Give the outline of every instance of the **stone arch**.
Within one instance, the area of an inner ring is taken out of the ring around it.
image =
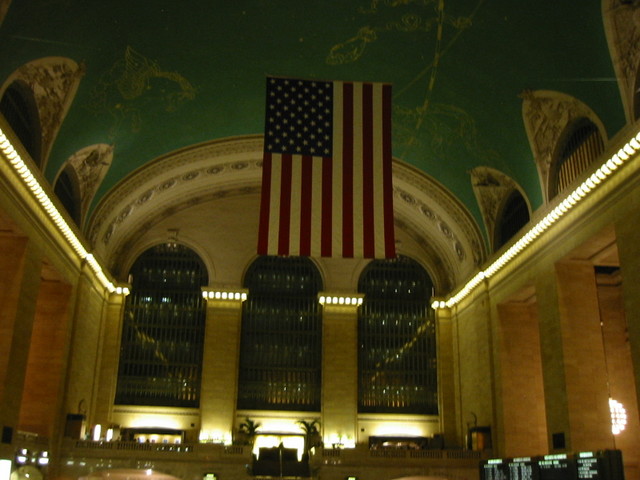
[[[523,100],[522,111],[526,131],[538,172],[545,203],[550,201],[549,193],[550,173],[551,166],[558,147],[568,127],[579,119],[585,118],[592,122],[597,128],[606,145],[607,137],[605,126],[596,114],[586,104],[571,96],[557,91],[538,90],[522,92],[521,96]]]
[[[55,178],[54,183],[55,188],[64,172],[73,177],[76,183],[77,193],[76,199],[78,212],[76,222],[81,227],[88,216],[92,201],[111,165],[113,157],[113,146],[106,144],[95,144],[84,148],[75,153],[62,165]]]
[[[640,83],[640,4],[636,1],[602,0],[602,6],[603,22],[613,65],[619,88],[624,111],[627,121],[636,121],[640,115],[640,97],[637,90]]]
[[[473,168],[470,172],[472,187],[478,203],[485,226],[486,231],[491,243],[491,249],[496,251],[499,247],[496,236],[500,225],[501,215],[507,202],[512,195],[517,192],[526,202],[529,213],[531,212],[531,205],[522,187],[509,176],[491,167],[485,166]]]
[[[84,72],[84,66],[68,58],[60,57],[44,57],[27,63],[16,70],[7,78],[1,88],[0,92],[4,92],[13,82],[20,81],[27,85],[34,96],[41,128],[41,160],[37,163],[44,172],[46,168],[49,154],[56,136],[72,102]]]
[[[260,191],[263,142],[262,137],[256,135],[217,140],[182,149],[153,160],[124,179],[105,195],[93,212],[86,226],[85,233],[95,252],[117,277],[121,276],[122,259],[138,248],[143,239],[140,233],[166,227],[162,223],[189,209],[193,209],[212,201],[229,201],[233,199],[258,198]],[[439,294],[444,294],[473,272],[486,256],[484,241],[477,225],[463,204],[433,178],[399,160],[395,160],[393,166],[394,198],[394,212],[398,254],[402,254],[409,248],[430,273]],[[241,281],[240,275],[256,254],[255,246],[233,253],[240,256],[242,265],[237,267],[232,283],[239,285]],[[247,228],[235,235],[256,235],[251,229]],[[330,263],[332,259],[318,259],[318,265]],[[214,213],[204,212],[200,214],[205,218]],[[352,276],[349,281],[357,280],[357,276]],[[360,269],[367,263],[360,261]],[[239,212],[245,216],[252,212]],[[231,212],[220,212],[227,216]]]
[[[41,124],[34,94],[29,85],[21,79],[16,79],[4,88],[0,101],[0,110],[18,138],[26,151],[37,166],[41,168],[42,162],[41,150],[42,145]]]

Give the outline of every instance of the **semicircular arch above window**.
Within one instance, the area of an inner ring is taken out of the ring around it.
[[[597,126],[590,120],[586,118],[580,118],[570,124],[559,142],[551,165],[549,187],[549,200],[565,189],[597,160],[604,151],[604,140]]]

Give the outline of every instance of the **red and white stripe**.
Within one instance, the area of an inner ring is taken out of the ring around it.
[[[333,82],[333,156],[327,157],[286,154],[264,152],[262,192],[258,247],[258,254],[294,256],[364,258],[395,258],[395,246],[393,222],[391,130],[391,86],[387,84]]]

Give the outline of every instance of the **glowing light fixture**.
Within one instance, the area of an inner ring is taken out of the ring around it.
[[[16,456],[16,463],[21,464],[26,464],[29,459],[29,454],[28,450],[23,448],[19,450],[17,455]]]
[[[204,290],[203,288],[202,295],[205,300],[220,300],[235,301],[244,302],[247,298],[247,290]]]
[[[640,131],[635,136],[631,137],[627,143],[608,159],[591,175],[578,186],[575,190],[570,193],[553,209],[541,220],[537,223],[489,266],[486,270],[479,272],[454,295],[444,301],[434,301],[431,306],[435,309],[450,308],[457,304],[472,292],[483,280],[491,277],[504,267],[564,215],[584,199],[593,190],[597,187],[640,150]]]
[[[615,435],[621,434],[620,433],[625,430],[627,423],[627,413],[622,403],[610,398],[609,403],[611,415],[612,433]]]
[[[49,464],[49,456],[47,451],[41,451],[37,459],[37,463],[41,466],[45,466]]]
[[[325,305],[337,305],[356,306],[360,306],[363,302],[363,296],[354,296],[334,295],[330,295],[322,294],[324,295],[319,295],[318,300],[320,304]]]

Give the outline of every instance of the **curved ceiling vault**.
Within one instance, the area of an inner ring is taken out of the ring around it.
[[[170,240],[174,236],[200,250],[196,240],[189,241],[189,224],[194,221],[200,222],[199,230],[224,214],[245,219],[250,215],[258,216],[263,144],[262,136],[247,136],[199,144],[162,157],[146,165],[128,177],[108,193],[97,207],[87,226],[87,235],[98,257],[122,280],[135,256],[148,247],[146,233],[159,228],[155,233]],[[398,252],[403,253],[403,237],[419,246],[424,264],[429,270],[439,291],[445,292],[467,277],[484,258],[485,254],[482,237],[476,223],[464,206],[432,178],[396,159],[393,166],[394,213],[398,242]],[[244,240],[253,245],[257,240],[257,220],[253,229],[249,226],[245,236],[255,236]],[[242,202],[230,203],[229,198],[251,198]],[[245,253],[247,263],[256,251]],[[220,211],[215,209],[222,201],[226,202]],[[210,271],[216,271],[216,265],[210,265]],[[200,251],[204,258],[208,258],[206,252]],[[231,281],[223,278],[217,281]]]
[[[110,146],[110,166],[86,209],[88,216],[117,183],[153,160],[199,143],[264,133],[265,79],[267,75],[313,79],[391,83],[393,90],[393,156],[435,178],[462,203],[480,225],[483,220],[467,173],[482,165],[498,170],[520,185],[534,211],[545,201],[522,113],[524,91],[555,91],[579,100],[598,116],[611,139],[626,121],[614,70],[633,72],[635,58],[615,56],[612,66],[603,14],[615,28],[613,46],[630,44],[638,32],[621,26],[632,7],[616,0],[581,2],[558,0],[551,9],[545,2],[515,2],[511,0],[372,0],[297,2],[267,2],[263,0],[236,2],[190,1],[187,9],[179,2],[132,2],[128,0],[33,0],[10,3],[0,29],[0,93],[17,77],[32,87],[38,103],[45,137],[41,164],[51,184],[70,159],[82,162],[91,146]]]

